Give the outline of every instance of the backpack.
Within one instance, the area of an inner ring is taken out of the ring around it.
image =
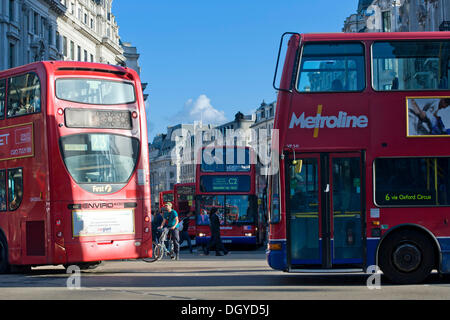
[[[183,231],[184,227],[184,219],[186,218],[182,219],[178,222],[178,223],[176,227],[180,232]]]

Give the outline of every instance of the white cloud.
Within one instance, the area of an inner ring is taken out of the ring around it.
[[[206,95],[202,94],[196,100],[190,99],[186,101],[184,106],[182,110],[177,113],[173,118],[177,121],[185,123],[189,123],[195,121],[203,121],[203,123],[219,124],[227,121],[226,119],[224,111],[218,110],[211,105],[211,101]]]

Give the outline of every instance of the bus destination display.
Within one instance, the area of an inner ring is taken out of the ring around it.
[[[114,129],[125,129],[130,130],[132,129],[131,114],[129,110],[115,110],[81,109],[67,108],[65,111],[65,122],[67,127],[72,128],[91,128]]]
[[[206,175],[201,177],[201,185],[200,187],[202,192],[250,192],[250,175]]]

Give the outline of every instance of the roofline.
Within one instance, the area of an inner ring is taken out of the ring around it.
[[[52,69],[57,73],[58,69],[64,70],[73,69],[74,71],[101,72],[105,72],[121,74],[125,75],[128,74],[133,74],[135,73],[133,69],[116,65],[110,65],[106,64],[89,62],[69,61],[39,61],[31,63],[0,71],[0,76],[10,74],[18,73],[32,69],[43,67],[47,69]]]
[[[450,39],[450,32],[445,31],[439,32],[395,32],[387,33],[385,32],[363,33],[311,33],[301,34],[303,41],[347,41],[356,40],[361,41],[365,40],[369,41],[384,40],[415,40],[419,39],[423,40],[430,39]]]

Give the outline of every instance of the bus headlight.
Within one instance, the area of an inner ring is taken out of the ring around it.
[[[204,233],[199,233],[198,236],[200,237],[204,237],[207,235]]]
[[[244,234],[246,237],[250,237],[254,235],[251,233],[246,233]]]

